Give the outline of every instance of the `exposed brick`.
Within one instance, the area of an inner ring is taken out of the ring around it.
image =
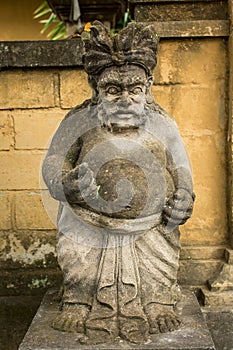
[[[13,139],[14,133],[12,121],[10,116],[8,112],[6,111],[2,112],[0,112],[0,150],[9,150],[10,148],[13,144]]]
[[[17,229],[27,229],[31,230],[40,229],[55,229],[55,227],[48,216],[43,204],[43,202],[40,193],[30,192],[32,193],[20,193],[15,195],[15,209],[16,225]]]
[[[56,110],[33,110],[31,111],[14,111],[13,114],[15,126],[15,143],[16,141],[15,148],[18,149],[44,149],[48,148],[49,142],[55,131],[60,122],[63,118],[66,113],[64,111]]]
[[[39,189],[39,179],[41,171],[41,164],[43,157],[43,153],[25,152],[16,152],[12,153],[6,152],[2,152],[0,159],[0,178],[1,176],[0,188],[5,190],[20,189]]]
[[[76,70],[68,70],[60,72],[60,84],[61,106],[64,108],[71,108],[82,103],[85,100],[91,97],[91,89],[88,84],[87,79],[87,75],[81,68]]]
[[[17,70],[15,71],[4,71],[0,72],[0,109],[17,108],[49,107],[54,106],[54,77],[52,72],[34,71],[27,71]]]
[[[7,230],[11,229],[11,207],[9,195],[4,193],[0,193],[0,209],[1,207],[0,214],[0,230]]]

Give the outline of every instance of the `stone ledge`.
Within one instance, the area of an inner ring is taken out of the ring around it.
[[[26,68],[47,67],[65,67],[82,66],[82,61],[81,57],[82,51],[82,45],[81,41],[78,37],[77,39],[71,39],[56,41],[14,41],[0,42],[0,69],[14,68],[18,68],[22,67]]]
[[[229,20],[203,20],[199,21],[196,20],[192,21],[180,21],[154,22],[155,27],[158,34],[160,38],[176,38],[205,37],[228,37],[230,34],[230,24]],[[145,20],[140,17],[135,19],[139,21]]]
[[[215,292],[213,291],[209,291],[206,287],[202,287],[199,295],[201,303],[206,307],[207,306],[215,307],[216,306],[222,306],[226,307],[227,306],[231,306],[232,308],[233,302],[233,292],[231,291],[219,291]]]

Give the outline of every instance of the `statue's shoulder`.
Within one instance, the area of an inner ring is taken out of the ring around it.
[[[155,102],[154,102],[149,105],[149,108],[153,111],[160,117],[162,118],[160,119],[164,119],[168,121],[169,122],[175,122],[174,118],[168,113],[165,109]]]
[[[159,122],[168,126],[173,127],[177,129],[177,124],[174,118],[163,108],[158,104],[155,102],[154,102],[149,105],[148,106],[151,112],[150,114],[152,119],[154,119],[158,124]]]
[[[79,128],[83,125],[88,125],[92,123],[96,120],[97,116],[97,105],[94,103],[90,99],[85,101],[82,104],[78,105],[70,110],[65,116],[61,122],[59,126],[58,131],[61,131],[67,129],[72,129]]]

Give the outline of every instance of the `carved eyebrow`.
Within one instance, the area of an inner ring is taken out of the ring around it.
[[[99,86],[107,85],[110,86],[108,85],[113,85],[120,86],[120,85],[119,81],[108,77],[101,79],[99,83]]]

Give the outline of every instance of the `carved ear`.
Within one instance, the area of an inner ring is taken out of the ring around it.
[[[146,101],[148,104],[152,104],[154,102],[154,98],[151,92],[151,87],[153,84],[154,79],[153,76],[149,76],[147,80],[146,87]]]
[[[154,79],[153,76],[149,76],[147,80],[146,86],[148,90],[153,84]]]

